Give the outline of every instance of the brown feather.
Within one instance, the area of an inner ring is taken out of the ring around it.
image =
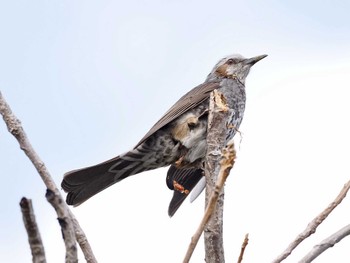
[[[209,98],[211,92],[216,89],[220,87],[220,82],[207,82],[209,83],[204,83],[194,88],[179,99],[165,114],[149,131],[140,141],[135,147],[136,148],[157,131],[171,122],[189,110],[194,108],[204,101]]]

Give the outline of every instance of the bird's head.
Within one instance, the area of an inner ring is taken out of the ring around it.
[[[268,55],[262,55],[250,58],[245,58],[239,54],[235,54],[226,57],[222,59],[216,64],[211,73],[207,76],[207,81],[216,79],[221,78],[238,78],[244,85],[246,77],[249,73],[250,69],[254,64],[267,56]]]

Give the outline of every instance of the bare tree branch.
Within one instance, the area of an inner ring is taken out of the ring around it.
[[[227,138],[228,130],[227,123],[232,113],[226,104],[226,100],[221,93],[215,90],[210,97],[208,122],[207,141],[207,151],[205,167],[206,187],[206,206],[208,206],[211,196],[216,184],[216,181],[219,180],[219,175],[221,155],[220,153],[227,143],[226,138]],[[222,189],[219,195],[216,208],[205,228],[204,232],[205,252],[205,261],[209,263],[220,263],[225,262],[223,242],[223,219],[224,197],[224,189]]]
[[[232,167],[234,163],[235,156],[235,152],[233,143],[230,143],[224,150],[222,165],[220,171],[219,178],[212,193],[207,206],[203,217],[197,230],[191,239],[191,243],[190,243],[185,257],[182,263],[187,263],[190,259],[196,246],[201,235],[205,227],[213,213],[217,203],[220,193],[229,174],[229,172]]]
[[[32,262],[35,263],[46,263],[46,260],[44,248],[41,238],[38,226],[37,225],[33,208],[31,200],[24,197],[20,200],[20,205],[24,223],[27,232],[28,238],[29,243],[32,255]]]
[[[304,257],[298,262],[301,263],[307,263],[312,262],[312,261],[326,250],[332,247],[337,243],[347,236],[350,235],[350,224],[349,224],[327,238],[318,244],[314,246],[312,250]]]
[[[286,250],[273,261],[273,263],[278,263],[282,261],[289,256],[292,252],[301,242],[307,238],[312,234],[315,233],[317,228],[327,217],[342,201],[345,198],[348,191],[350,187],[350,181],[348,181],[343,187],[339,194],[338,195],[333,202],[330,203],[326,209],[311,221],[303,232],[298,235],[292,243],[288,246]]]
[[[62,205],[60,203],[62,199],[52,191],[48,188],[45,196],[47,200],[54,208],[58,216],[58,221],[61,227],[62,235],[65,244],[66,250],[66,255],[65,262],[76,263],[78,262],[77,253],[76,241],[75,239],[74,232],[68,227],[73,224],[69,215]]]
[[[249,235],[248,232],[245,236],[244,240],[241,247],[241,250],[237,263],[241,263],[243,260],[244,253],[249,241]]]
[[[37,154],[30,143],[28,137],[27,137],[19,119],[13,114],[9,106],[0,92],[0,113],[3,117],[5,123],[6,123],[8,130],[17,140],[21,148],[25,153],[33,164],[44,182],[47,188],[53,192],[58,199],[57,203],[58,202],[61,207],[62,212],[64,217],[58,216],[60,218],[65,218],[65,222],[67,223],[67,231],[74,233],[75,230],[76,239],[79,241],[84,241],[84,244],[79,244],[81,248],[88,263],[93,263],[97,262],[93,254],[90,246],[83,231],[80,227],[76,220],[73,219],[74,225],[73,225],[70,211],[52,178],[44,163]]]
[[[229,142],[225,148],[222,147],[217,149],[216,152],[212,151],[208,151],[207,158],[212,158],[214,155],[216,158],[216,162],[215,166],[210,167],[207,169],[218,168],[218,173],[217,180],[214,187],[211,188],[212,190],[206,206],[206,209],[203,217],[197,230],[191,239],[190,243],[183,262],[185,263],[189,262],[194,250],[203,231],[213,214],[216,206],[218,202],[219,196],[223,196],[221,195],[225,181],[228,176],[231,169],[233,167],[236,155],[233,142]],[[217,115],[223,114],[227,114],[226,109],[222,103],[220,95],[216,93],[216,97],[214,102],[214,97],[212,92],[210,102],[210,108],[209,115],[213,114],[212,126],[208,128],[215,128],[222,129],[222,127],[226,127],[226,118],[221,115],[217,121]],[[220,124],[222,126],[218,126],[219,121],[223,122],[224,126]],[[206,262],[216,262],[214,261],[208,261],[206,258]],[[211,247],[216,249],[216,245]],[[208,134],[212,133],[209,129]],[[222,259],[223,255],[218,256]],[[211,107],[215,107],[214,111]],[[219,137],[215,137],[216,141]],[[223,249],[219,250],[223,253]],[[212,146],[213,142],[211,140]],[[214,256],[217,257],[217,254]],[[212,136],[212,140],[214,139]],[[218,242],[222,245],[222,243]]]
[[[87,263],[97,263],[97,261],[95,257],[89,242],[83,230],[80,226],[78,221],[75,217],[71,210],[69,209],[68,211],[69,213],[74,226],[75,232],[75,236],[78,243],[80,247],[84,254],[84,257]]]

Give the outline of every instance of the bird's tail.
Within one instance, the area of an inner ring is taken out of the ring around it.
[[[168,212],[168,216],[172,217],[187,197],[188,195],[201,179],[204,178],[202,170],[197,168],[179,169],[175,166],[171,165],[167,173],[166,182],[169,189],[174,190],[173,196],[169,205]]]
[[[89,167],[71,171],[65,174],[61,185],[64,191],[68,192],[66,200],[67,204],[77,206],[96,194],[112,185],[132,175],[148,170],[153,169],[157,167],[149,163],[149,154],[142,153],[135,149],[131,151],[119,156],[102,163]]]

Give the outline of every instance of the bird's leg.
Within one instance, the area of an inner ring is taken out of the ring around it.
[[[188,150],[185,146],[180,143],[182,142],[179,142],[179,146],[180,156],[178,160],[174,163],[177,168],[184,168],[182,167],[186,164],[183,163],[185,157],[188,152]]]
[[[182,164],[181,166],[183,160],[185,156],[186,155],[182,155],[175,163],[175,165],[177,168],[181,168]]]

